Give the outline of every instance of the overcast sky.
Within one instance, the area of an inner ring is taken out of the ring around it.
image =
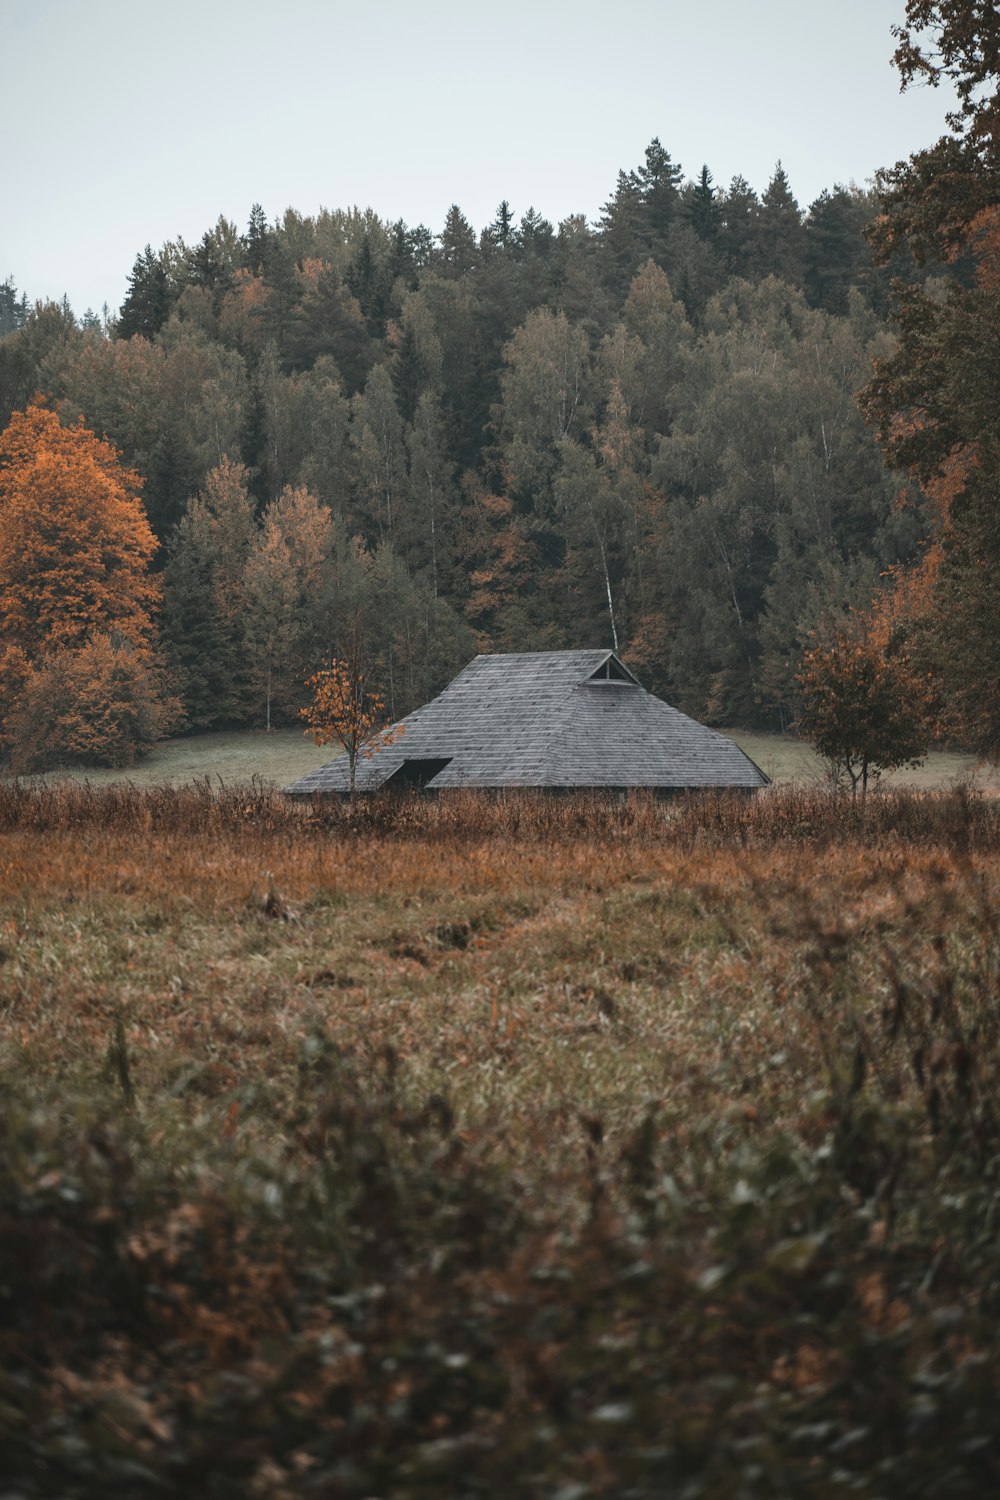
[[[692,177],[706,162],[720,186],[740,172],[761,192],[780,157],[803,208],[826,187],[866,179],[942,134],[949,97],[925,88],[899,94],[890,27],[903,18],[904,0],[434,0],[59,0],[0,0],[4,53],[0,116],[5,151],[0,267],[31,300],[68,295],[75,311],[120,306],[137,252],[179,237],[195,242],[223,214],[243,228],[255,200],[272,219],[290,205],[305,214],[354,204],[439,231],[450,203],[457,202],[478,231],[506,197],[519,217],[531,204],[555,223],[573,212],[594,219],[614,188],[617,171],[637,166],[654,135]]]

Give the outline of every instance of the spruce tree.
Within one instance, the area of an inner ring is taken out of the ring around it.
[[[8,277],[4,282],[0,283],[0,338],[24,326],[29,310],[25,293],[18,298],[15,284],[12,277]]]
[[[494,245],[499,249],[506,250],[511,246],[515,237],[514,224],[514,217],[508,200],[504,199],[498,206],[494,220],[489,228],[488,233]]]
[[[631,176],[642,205],[642,222],[647,244],[654,254],[662,251],[666,236],[676,217],[682,173],[681,164],[676,164],[655,136],[645,151],[644,163]]]
[[[518,227],[517,239],[524,255],[547,256],[551,250],[554,237],[553,225],[539,213],[533,206],[529,206]]]
[[[373,339],[384,339],[396,274],[393,259],[401,258],[406,246],[395,242],[393,258],[377,257],[373,248],[371,232],[366,229],[360,246],[345,272],[344,282],[356,299],[364,316],[369,334]]]
[[[474,231],[457,204],[453,204],[448,211],[443,229],[439,237],[440,249],[436,258],[437,266],[445,276],[460,277],[474,266],[478,259],[478,248]]]
[[[251,209],[247,230],[244,239],[246,267],[255,274],[266,271],[268,246],[270,237],[270,232],[265,213],[260,203],[254,203]]]
[[[178,671],[185,710],[192,728],[209,728],[248,722],[253,711],[252,666],[246,647],[245,573],[257,537],[247,471],[243,465],[225,459],[207,476],[202,493],[191,500],[171,542],[166,572],[166,595],[162,632],[170,658]]]
[[[779,159],[767,189],[762,198],[759,219],[759,235],[763,265],[763,275],[772,274],[797,286],[801,286],[804,274],[805,254],[805,236],[800,209],[792,191],[788,178]]]
[[[143,252],[137,257],[128,279],[129,289],[121,308],[116,332],[118,339],[128,339],[138,334],[151,340],[157,335],[168,319],[172,306],[173,298],[166,266],[162,255],[154,253],[148,243]]]
[[[619,171],[614,196],[601,208],[600,229],[600,250],[605,282],[615,294],[622,296],[648,252],[645,207],[635,174]]]
[[[757,240],[760,203],[757,194],[744,177],[737,175],[732,178],[728,191],[721,197],[718,246],[729,274],[744,279],[754,279],[759,273]]]
[[[166,571],[166,596],[162,615],[161,634],[186,712],[187,728],[196,731],[209,730],[226,721],[225,707],[230,694],[228,643],[214,598],[212,551],[198,516],[185,514],[172,539]]]
[[[697,182],[692,185],[688,193],[686,202],[688,221],[697,236],[703,240],[713,244],[718,240],[721,218],[721,211],[718,203],[712,177],[707,165],[703,165]]]

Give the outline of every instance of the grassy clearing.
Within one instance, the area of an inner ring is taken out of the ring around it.
[[[860,811],[809,790],[668,805],[517,797],[298,809],[259,785],[236,789],[0,788],[0,1052],[5,1130],[0,1163],[0,1473],[20,1495],[474,1496],[985,1495],[1000,1479],[996,1426],[1000,1121],[1000,806],[970,795],[885,794]]]
[[[56,772],[24,779],[41,784],[66,780],[100,787],[129,782],[138,787],[181,786],[207,778],[214,784],[236,785],[257,776],[281,787],[329,761],[335,752],[329,747],[318,747],[297,729],[280,729],[272,731],[239,731],[193,735],[161,742],[135,766],[122,770],[101,768]]]
[[[270,733],[246,731],[197,735],[161,742],[137,766],[124,770],[94,769],[53,773],[26,779],[44,785],[66,780],[101,787],[128,782],[139,787],[182,786],[208,778],[212,783],[232,786],[257,777],[280,788],[330,760],[335,752],[333,747],[318,747],[296,729],[279,729]],[[779,785],[820,785],[824,779],[823,763],[807,745],[793,737],[733,730],[730,737]],[[977,765],[974,757],[953,751],[932,751],[919,768],[897,772],[885,780],[888,786],[942,791],[964,783],[992,793],[1000,792],[1000,769]]]
[[[779,785],[817,785],[825,780],[824,762],[806,743],[791,736],[730,730],[725,732]],[[887,787],[926,790],[946,790],[965,783],[992,793],[1000,792],[1000,769],[977,763],[975,756],[952,750],[931,750],[921,766],[899,770],[886,777],[884,783]]]

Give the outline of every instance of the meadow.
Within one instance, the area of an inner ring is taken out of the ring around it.
[[[134,766],[124,769],[91,768],[48,773],[27,780],[51,784],[66,780],[98,786],[118,785],[125,780],[138,787],[182,786],[201,779],[228,786],[258,778],[281,787],[329,761],[337,751],[335,746],[318,747],[297,728],[283,728],[270,731],[233,731],[188,735],[160,742]],[[807,744],[791,735],[729,729],[725,731],[779,786],[791,783],[815,785],[823,782],[827,774],[823,763]],[[933,749],[921,765],[896,772],[885,778],[885,786],[944,790],[964,783],[992,792],[1000,791],[1000,768],[979,764],[973,755],[954,749]]]
[[[1000,1484],[997,1423],[1000,1167],[1000,802],[970,789],[881,791],[863,809],[812,784],[777,787],[755,800],[474,797],[301,808],[260,780],[227,786],[0,784],[0,1492],[20,1495],[454,1497],[983,1496]]]

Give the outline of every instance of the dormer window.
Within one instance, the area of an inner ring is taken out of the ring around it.
[[[587,679],[589,683],[598,685],[639,686],[638,682],[613,653],[607,657],[604,663]]]
[[[399,767],[388,776],[382,785],[396,789],[408,788],[417,789],[426,788],[433,779],[450,764],[453,757],[412,757],[404,760]]]

